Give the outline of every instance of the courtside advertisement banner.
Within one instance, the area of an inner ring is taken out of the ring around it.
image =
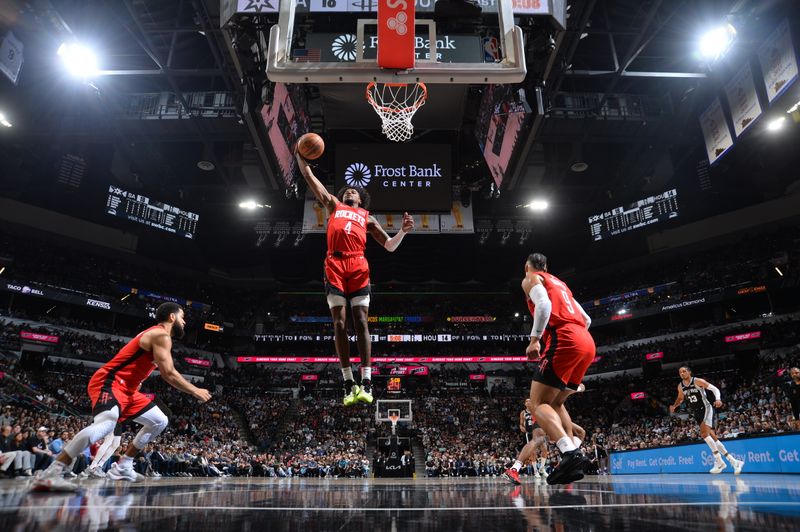
[[[212,363],[208,360],[193,358],[188,357],[184,357],[185,362],[191,365],[205,367],[211,367]]]
[[[760,339],[762,335],[761,331],[755,331],[733,335],[726,336],[724,339],[725,343],[732,343]]]
[[[733,140],[730,133],[719,98],[715,98],[711,105],[700,117],[700,123],[705,141],[708,157],[711,164],[715,163],[733,144]]]
[[[336,145],[336,191],[345,186],[356,186],[365,188],[371,195],[370,211],[381,213],[395,212],[448,212],[452,206],[452,172],[451,168],[452,146],[441,144],[350,144]]]
[[[694,444],[652,449],[611,453],[611,474],[707,473],[714,465],[714,458],[707,444]],[[750,438],[738,440],[724,440],[723,443],[731,454],[738,459],[745,460],[744,473],[800,473],[800,434]],[[723,473],[732,471],[730,465]]]
[[[376,363],[489,363],[503,363],[526,362],[529,360],[524,356],[500,356],[494,357],[488,356],[486,357],[372,357],[372,361]],[[305,364],[318,363],[339,363],[339,357],[277,357],[255,356],[241,356],[236,358],[238,363],[276,363],[280,364],[291,363]],[[360,358],[351,358],[351,363],[360,364]]]
[[[788,20],[784,20],[763,44],[760,48],[758,55],[770,104],[786,90],[798,78],[798,67],[791,36]]]
[[[43,334],[27,331],[20,331],[20,339],[36,342],[43,343],[55,344],[59,343],[59,338],[58,336]]]
[[[758,98],[750,65],[749,63],[745,63],[741,70],[725,85],[725,90],[731,111],[735,134],[738,137],[761,115],[762,111]]]

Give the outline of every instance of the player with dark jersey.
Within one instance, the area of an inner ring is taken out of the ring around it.
[[[529,360],[537,363],[530,395],[533,411],[539,423],[564,456],[547,480],[548,484],[564,484],[583,478],[582,466],[589,462],[575,443],[572,421],[564,404],[569,395],[577,390],[595,355],[595,344],[588,329],[592,321],[574,298],[570,289],[564,282],[548,272],[547,259],[542,253],[532,253],[525,263],[525,277],[521,284],[534,319],[526,354]]]
[[[547,457],[547,447],[546,434],[536,420],[535,415],[531,413],[531,406],[530,399],[525,399],[525,408],[519,413],[519,429],[523,436],[523,447],[511,468],[503,472],[503,477],[516,485],[520,485],[519,472],[526,463],[532,463],[535,479],[547,478],[548,475],[545,468]]]
[[[171,353],[172,337],[183,338],[185,324],[183,308],[174,303],[163,303],[156,311],[157,325],[141,332],[118,352],[112,359],[97,370],[90,380],[88,390],[92,405],[93,423],[79,432],[65,447],[48,468],[38,473],[33,484],[33,489],[40,491],[75,491],[77,487],[62,478],[65,469],[79,453],[102,438],[110,436],[116,426],[130,419],[143,426],[125,453],[106,475],[111,479],[136,481],[138,477],[133,468],[133,458],[156,436],[163,432],[169,422],[167,416],[154,402],[139,391],[143,381],[157,368],[165,381],[179,390],[192,395],[201,402],[207,402],[212,396],[207,390],[196,387],[188,381],[175,369]]]
[[[792,411],[793,418],[790,422],[795,430],[800,430],[800,368],[792,367],[789,371],[789,379],[782,383],[782,387],[784,391],[789,399]]]
[[[598,429],[593,436],[593,441],[595,448],[595,453],[598,465],[598,474],[609,474],[609,457],[606,445],[605,436]]]
[[[391,253],[397,249],[406,234],[414,229],[414,220],[408,213],[404,213],[401,230],[390,238],[375,218],[369,214],[369,194],[362,187],[346,186],[335,196],[330,194],[314,174],[307,162],[300,155],[296,154],[300,170],[309,188],[328,213],[327,242],[328,249],[324,264],[324,274],[326,295],[334,326],[335,348],[340,361],[345,387],[343,403],[346,407],[360,401],[370,404],[373,400],[371,382],[371,344],[368,327],[368,312],[370,301],[369,265],[364,255],[368,233],[383,247]],[[355,383],[350,360],[350,348],[346,322],[346,310],[348,301],[356,331],[361,365],[361,386]]]
[[[738,475],[742,470],[744,462],[730,455],[722,442],[718,439],[714,429],[714,408],[720,408],[722,404],[720,390],[715,386],[703,379],[694,377],[688,367],[684,366],[678,369],[681,380],[677,387],[678,395],[674,404],[669,407],[670,412],[674,413],[678,406],[685,400],[690,414],[699,424],[701,436],[712,451],[716,463],[709,473],[718,474],[728,466],[722,458],[723,454],[734,468],[734,473]],[[715,399],[713,405],[708,399],[706,390],[712,391]]]

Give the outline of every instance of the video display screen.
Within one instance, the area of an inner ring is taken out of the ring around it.
[[[145,225],[157,229],[182,236],[186,238],[193,239],[196,231],[199,215],[152,199],[146,196],[126,191],[118,187],[110,185],[105,209],[107,214]]]
[[[450,145],[426,144],[407,144],[380,144],[338,145],[336,151],[336,192],[345,185],[363,187],[371,194],[370,212],[449,212],[452,206],[452,153]]]
[[[591,216],[588,220],[593,241],[598,241],[636,229],[677,217],[679,213],[676,188],[663,193],[645,198],[631,204],[618,207],[606,212]]]
[[[268,134],[269,141],[267,145],[271,147],[273,158],[277,164],[280,177],[286,186],[294,183],[297,166],[293,153],[294,147],[299,137],[310,131],[310,119],[305,91],[301,85],[276,83],[272,100],[264,105],[260,111]]]
[[[511,85],[486,85],[484,90],[476,124],[475,135],[478,143],[495,184],[500,187],[507,174],[512,161],[522,144],[521,140],[529,126],[530,109],[519,90]]]

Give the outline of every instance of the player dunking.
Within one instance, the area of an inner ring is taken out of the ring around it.
[[[701,437],[711,449],[716,463],[709,473],[718,474],[727,467],[721,455],[726,456],[734,469],[734,473],[738,475],[742,470],[744,463],[730,455],[725,447],[717,437],[714,430],[714,407],[720,408],[722,404],[720,390],[706,380],[693,377],[691,371],[688,367],[684,366],[678,369],[681,380],[677,387],[678,394],[674,404],[669,407],[670,412],[674,413],[678,406],[686,400],[690,413],[699,424]],[[706,390],[712,391],[715,401],[712,406],[707,397]]]
[[[96,371],[90,380],[88,390],[93,409],[94,422],[82,430],[68,443],[50,466],[37,474],[33,484],[33,490],[75,491],[76,486],[62,478],[65,469],[79,453],[102,438],[110,436],[117,424],[129,419],[143,426],[118,462],[106,473],[109,479],[136,481],[137,475],[133,468],[133,459],[149,442],[166,428],[168,420],[165,414],[154,402],[139,391],[142,382],[158,367],[162,378],[170,385],[197,398],[201,402],[207,402],[212,396],[207,390],[196,387],[188,381],[175,369],[171,353],[172,337],[183,338],[185,325],[183,308],[174,303],[164,303],[155,311],[158,324],[140,333],[126,345],[108,362]]]
[[[367,231],[385,249],[391,252],[396,251],[406,233],[414,229],[414,220],[408,213],[404,213],[401,230],[390,238],[376,219],[368,213],[369,195],[362,187],[345,187],[334,197],[315,176],[307,163],[300,155],[296,154],[300,170],[311,191],[328,212],[327,245],[328,249],[324,265],[326,296],[333,320],[336,352],[339,357],[345,386],[343,403],[346,407],[359,401],[369,403],[373,401],[371,382],[371,344],[368,327],[368,312],[370,300],[369,265],[364,255]],[[350,350],[346,321],[346,307],[349,302],[356,331],[361,365],[361,386],[355,383],[350,361]]]
[[[533,325],[526,353],[529,360],[538,362],[531,388],[531,406],[538,422],[563,455],[561,462],[547,479],[548,484],[566,484],[584,477],[582,468],[587,460],[575,442],[572,420],[564,404],[569,395],[578,390],[582,380],[595,355],[595,344],[588,329],[592,321],[575,299],[565,283],[547,272],[547,259],[542,253],[532,253],[525,262],[525,277],[521,284],[533,317]]]

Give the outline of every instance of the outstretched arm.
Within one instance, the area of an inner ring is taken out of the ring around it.
[[[335,197],[327,191],[327,190],[314,174],[306,160],[297,153],[294,154],[298,162],[300,171],[309,188],[320,203],[325,206],[329,213],[333,212],[337,201]]]
[[[403,221],[400,231],[391,238],[388,235],[374,216],[370,216],[368,222],[368,230],[374,239],[388,251],[393,252],[398,248],[406,233],[412,231],[414,227],[414,221],[412,216],[404,212]]]

